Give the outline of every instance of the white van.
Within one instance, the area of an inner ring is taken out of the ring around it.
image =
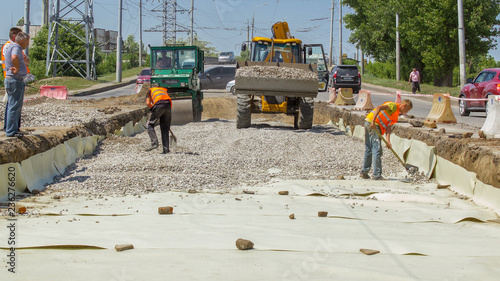
[[[228,64],[235,63],[235,57],[233,52],[231,51],[229,52],[221,52],[218,57],[218,63],[221,64],[230,63]]]

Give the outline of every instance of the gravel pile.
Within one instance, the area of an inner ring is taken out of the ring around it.
[[[44,103],[29,107],[24,107],[21,119],[22,127],[34,127],[57,126],[71,126],[88,122],[93,119],[100,120],[105,120],[107,115],[103,112],[99,112],[96,107],[92,109],[83,107],[61,106],[60,104],[52,103]]]
[[[285,67],[269,66],[249,66],[237,69],[235,77],[238,78],[248,77],[255,78],[274,78],[296,80],[310,80],[317,81],[318,79],[317,75],[315,72],[294,68]]]
[[[335,129],[328,126],[315,126],[312,130],[300,131],[275,123],[270,127],[261,125],[247,129],[237,130],[234,121],[211,121],[172,127],[178,139],[176,150],[166,155],[160,154],[160,149],[149,152],[142,152],[150,143],[146,132],[130,137],[121,137],[111,136],[104,140],[94,155],[79,160],[68,168],[64,175],[56,178],[54,183],[48,186],[49,190],[56,191],[65,196],[82,196],[98,197],[104,195],[119,196],[128,194],[135,195],[173,190],[207,190],[225,192],[242,184],[253,186],[268,182],[274,179],[294,180],[334,180],[340,175],[349,176],[358,176],[361,167],[365,144],[358,140],[347,136]],[[384,177],[405,170],[390,153],[384,153]]]

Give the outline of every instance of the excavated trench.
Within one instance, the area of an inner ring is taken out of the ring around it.
[[[34,155],[48,150],[67,140],[77,136],[104,135],[112,133],[131,121],[138,122],[147,112],[142,99],[136,95],[117,98],[85,101],[85,102],[72,100],[64,101],[45,99],[37,99],[26,103],[23,114],[34,105],[54,103],[58,105],[70,104],[74,107],[85,108],[93,110],[97,109],[106,114],[106,118],[94,119],[68,127],[46,130],[38,134],[37,131],[21,139],[8,138],[0,142],[0,164],[19,162]],[[500,188],[500,171],[498,167],[500,163],[500,141],[468,138],[458,138],[454,135],[445,134],[436,130],[409,127],[395,126],[394,133],[402,138],[419,140],[430,146],[436,146],[437,155],[477,174],[477,178],[484,183]],[[364,121],[364,113],[346,110],[341,108],[333,107],[323,102],[315,102],[314,124],[327,124],[330,120],[337,123],[341,118],[347,126],[361,125]],[[203,103],[203,119],[223,119],[234,120],[236,115],[236,97],[231,97],[215,98],[204,98]],[[251,120],[284,122],[293,126],[293,117],[282,114],[254,114]],[[110,110],[117,107],[126,109],[121,111]]]

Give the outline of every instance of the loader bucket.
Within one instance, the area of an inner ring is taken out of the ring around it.
[[[302,72],[292,71],[278,71],[276,76],[271,77],[267,76],[263,77],[259,76],[242,76],[237,74],[235,78],[235,86],[237,94],[258,94],[270,96],[284,96],[307,97],[316,97],[318,92],[317,70],[315,65],[295,63],[263,62],[242,61],[237,61],[237,69],[255,66],[261,66],[260,70],[264,71],[279,68],[301,69],[301,70],[315,73],[314,79],[304,77],[299,74]]]

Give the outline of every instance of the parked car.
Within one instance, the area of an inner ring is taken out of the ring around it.
[[[219,64],[230,63],[235,63],[235,57],[233,52],[232,51],[230,52],[221,52],[218,57],[218,62]]]
[[[226,90],[227,92],[231,92],[234,96],[236,94],[235,91],[235,80],[231,80],[233,81],[228,82],[226,86]]]
[[[466,85],[461,89],[459,97],[461,98],[482,99],[487,99],[491,95],[500,95],[500,68],[483,69],[476,77],[474,80],[469,78]],[[488,102],[483,100],[459,100],[459,111],[462,116],[469,116],[471,112],[487,112]]]
[[[137,76],[136,84],[150,83],[150,79],[152,75],[151,69],[149,68],[145,68],[141,70],[141,71]]]
[[[204,72],[199,74],[200,82],[202,89],[224,89],[229,81],[234,80],[235,78],[236,66],[216,66],[209,69]]]
[[[330,87],[335,89],[342,88],[352,88],[354,93],[358,93],[361,88],[361,76],[357,66],[355,65],[337,65],[332,68],[330,79]]]

